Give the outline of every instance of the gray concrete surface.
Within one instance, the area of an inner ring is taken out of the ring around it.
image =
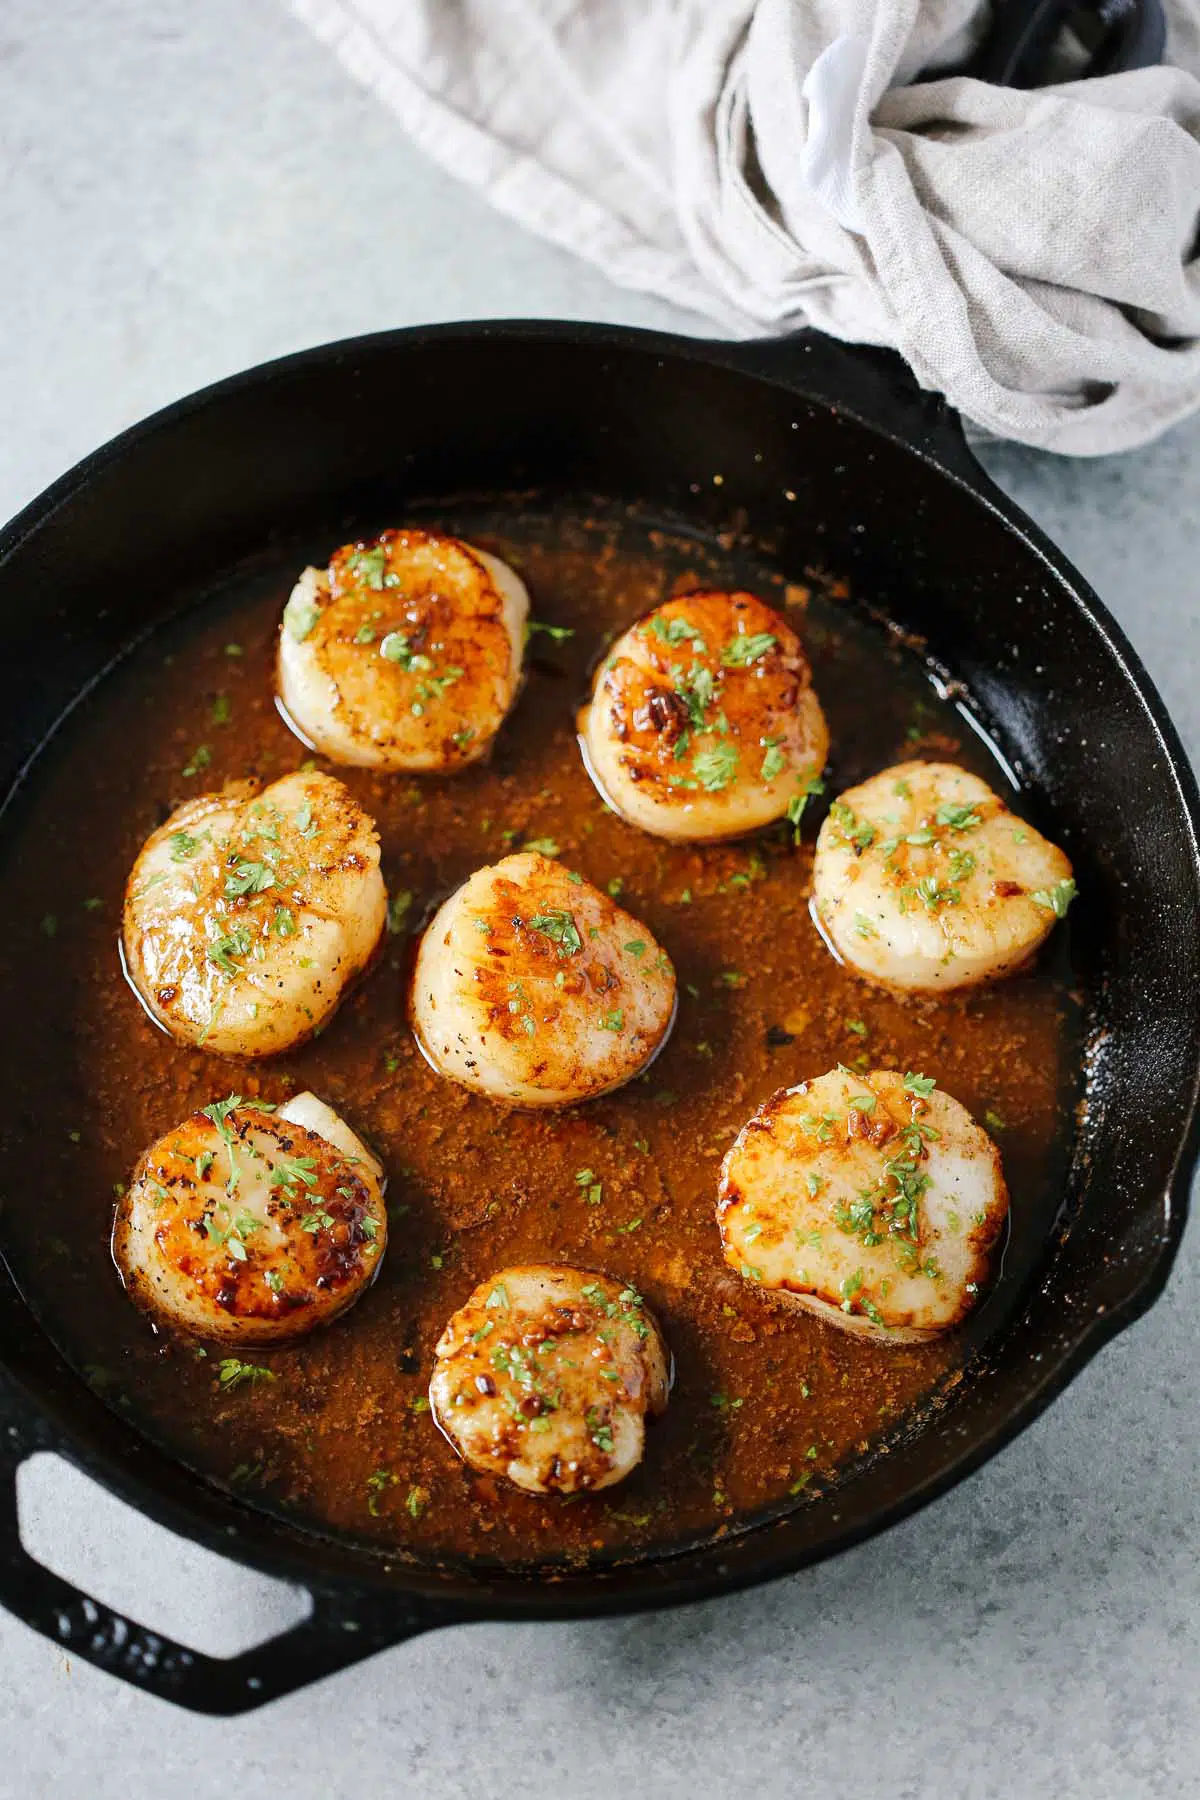
[[[1163,1303],[1100,1357],[1050,1414],[996,1461],[929,1512],[833,1564],[765,1590],[663,1616],[569,1626],[485,1627],[423,1639],[248,1719],[223,1724],[184,1715],[118,1686],[0,1614],[0,1797],[267,1797],[524,1795],[781,1796],[808,1791],[863,1800],[1125,1800],[1200,1793],[1199,1385],[1194,1378],[1200,1239],[1193,1231]],[[95,443],[169,398],[262,357],[365,328],[448,317],[541,313],[690,326],[663,306],[625,293],[496,217],[417,157],[388,118],[269,0],[2,0],[0,21],[0,513],[9,513]],[[1200,545],[1197,540],[1200,422],[1142,453],[1086,466],[996,447],[987,463],[1079,563],[1117,612],[1162,687],[1193,754],[1200,743]],[[23,1510],[28,1541],[63,1569],[143,1618],[224,1653],[278,1628],[294,1610],[293,1597],[176,1542],[49,1460],[24,1471]]]

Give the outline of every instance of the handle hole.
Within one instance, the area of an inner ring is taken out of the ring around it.
[[[100,1603],[203,1654],[224,1658],[238,1655],[286,1631],[310,1616],[312,1600],[304,1591],[227,1560],[171,1532],[137,1512],[54,1453],[40,1451],[22,1465],[16,1477],[21,1544],[37,1562]]]

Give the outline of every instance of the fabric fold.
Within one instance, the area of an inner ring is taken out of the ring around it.
[[[1090,456],[1142,444],[1200,405],[1200,0],[1170,0],[1173,65],[1024,92],[952,74],[989,24],[984,0],[677,0],[285,0],[357,77],[375,91],[425,152],[526,226],[599,265],[614,281],[668,298],[740,336],[817,327],[845,340],[891,344],[977,428],[1056,451]]]

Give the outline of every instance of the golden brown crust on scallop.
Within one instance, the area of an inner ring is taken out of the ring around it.
[[[820,829],[814,864],[814,907],[823,935],[839,957],[872,983],[900,992],[935,993],[995,982],[1025,968],[1068,908],[1076,890],[1066,854],[1009,809],[1005,801],[977,776],[953,764],[912,760],[884,770],[838,797]]]
[[[324,1028],[350,985],[367,969],[380,947],[386,927],[386,900],[376,827],[337,779],[319,772],[301,770],[260,790],[247,781],[185,803],[147,840],[130,874],[124,903],[123,944],[127,972],[150,1014],[175,1038],[229,1057],[262,1057],[293,1049]]]
[[[564,1106],[612,1090],[644,1069],[664,1042],[674,1017],[675,975],[669,958],[642,923],[578,875],[539,853],[521,852],[477,872],[441,908],[427,928],[414,963],[409,1013],[426,1056],[442,1073],[495,1099],[525,1106]]]
[[[619,638],[597,671],[591,700],[579,719],[591,771],[611,805],[642,827],[661,836],[702,840],[738,835],[784,816],[790,803],[819,775],[828,751],[828,730],[811,685],[811,669],[799,638],[788,620],[752,593],[699,590],[665,602]]]
[[[111,1248],[127,1292],[135,1304],[165,1325],[220,1341],[249,1344],[288,1341],[338,1317],[375,1278],[387,1242],[387,1218],[377,1164],[366,1154],[354,1158],[305,1126],[246,1101],[195,1113],[152,1145],[140,1160],[116,1209]]]
[[[307,571],[284,612],[279,651],[280,692],[289,714],[309,742],[335,760],[392,769],[453,771],[485,755],[516,695],[528,598],[509,570],[454,537],[408,528],[389,530],[337,549],[325,571]]]
[[[604,1274],[565,1266],[535,1265],[505,1268],[478,1287],[448,1323],[437,1346],[429,1399],[437,1424],[464,1460],[481,1472],[499,1475],[529,1492],[569,1494],[603,1489],[626,1475],[642,1456],[645,1416],[665,1410],[670,1384],[670,1359],[657,1324],[634,1287]]]
[[[726,1259],[746,1280],[845,1329],[895,1342],[916,1341],[951,1330],[972,1311],[990,1276],[993,1256],[1007,1217],[1008,1197],[997,1147],[958,1103],[921,1077],[880,1070],[863,1076],[842,1069],[771,1096],[743,1129],[723,1164],[717,1211]]]

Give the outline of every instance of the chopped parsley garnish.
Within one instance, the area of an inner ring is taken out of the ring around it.
[[[201,744],[193,752],[191,758],[182,771],[182,777],[190,778],[211,766],[212,758],[211,748],[206,744]]]
[[[375,591],[381,591],[384,587],[388,561],[386,548],[381,544],[367,550],[356,550],[347,557],[346,566],[361,584]]]
[[[224,1141],[232,1142],[233,1134],[227,1122],[230,1113],[242,1104],[242,1097],[237,1094],[231,1094],[225,1099],[211,1104],[201,1109],[201,1113],[213,1122]]]
[[[946,802],[937,809],[936,820],[938,824],[956,831],[966,831],[976,827],[982,822],[972,804],[957,804]]]
[[[211,710],[211,720],[216,725],[227,725],[232,719],[232,703],[229,694],[225,692],[219,692],[214,699]]]
[[[229,900],[266,891],[275,885],[274,871],[266,861],[251,861],[235,854],[230,860],[225,878],[224,897]]]
[[[860,1191],[856,1198],[837,1207],[835,1215],[838,1226],[844,1233],[860,1237],[867,1247],[873,1247],[883,1241],[882,1235],[875,1231],[876,1193],[870,1189]]]
[[[313,1172],[317,1165],[314,1157],[293,1157],[281,1155],[275,1163],[272,1175],[272,1187],[280,1188],[292,1196],[299,1185],[310,1188],[317,1184],[317,1176]]]
[[[512,995],[507,1004],[508,1011],[517,1017],[525,1034],[531,1036],[536,1033],[536,1024],[531,1012],[528,996],[521,980],[513,980],[508,983],[508,992]]]
[[[240,924],[207,944],[207,958],[224,974],[231,977],[240,973],[240,965],[233,959],[246,956],[252,948],[253,936],[248,926]]]
[[[589,1205],[597,1205],[601,1203],[603,1196],[603,1185],[589,1166],[576,1171],[574,1179],[576,1184],[580,1189]]]
[[[876,831],[873,826],[865,822],[860,823],[851,807],[841,800],[836,800],[830,808],[830,818],[842,838],[860,852],[868,848],[875,841]]]
[[[416,690],[419,701],[427,701],[434,698],[441,698],[449,687],[459,680],[465,672],[463,668],[458,666],[448,666],[440,676],[431,676],[419,682]],[[411,710],[419,716],[421,709],[415,704]]]
[[[523,851],[539,854],[551,858],[558,857],[560,846],[551,836],[527,839],[522,846]]]
[[[613,1453],[614,1444],[611,1423],[606,1420],[602,1412],[596,1408],[590,1408],[586,1415],[586,1423],[592,1443],[603,1452],[607,1454]]]
[[[930,912],[936,912],[940,907],[959,904],[962,897],[957,887],[942,885],[935,876],[927,876],[915,883],[915,892],[920,900]]]
[[[1055,917],[1061,919],[1065,917],[1069,907],[1077,894],[1076,882],[1072,879],[1065,879],[1057,883],[1051,888],[1034,891],[1031,896],[1034,903],[1054,913]]]
[[[728,786],[736,776],[739,760],[737,748],[729,743],[719,743],[695,755],[692,765],[696,778],[707,792],[718,792]]]
[[[574,636],[574,629],[535,619],[529,619],[526,628],[527,637],[531,637],[538,633],[543,633],[555,642],[563,642]]]
[[[400,632],[390,632],[384,636],[379,646],[379,654],[387,660],[396,664],[406,672],[425,672],[431,670],[433,665],[429,657],[412,650],[410,638],[407,634]]]
[[[295,936],[298,929],[294,915],[290,909],[280,903],[275,909],[272,922],[272,928],[277,936],[281,938],[289,938]]]
[[[808,783],[802,791],[794,796],[789,802],[786,813],[787,820],[793,827],[794,843],[799,844],[801,835],[801,822],[809,798],[823,794],[825,790],[825,784],[822,778],[816,777]]]
[[[277,1380],[275,1372],[266,1367],[243,1362],[236,1358],[225,1358],[218,1363],[218,1383],[222,1390],[231,1391],[243,1385],[257,1385]]]
[[[583,941],[572,914],[564,909],[548,909],[531,917],[527,922],[528,928],[550,939],[559,957],[567,958],[583,950]]]
[[[766,655],[777,646],[778,641],[773,634],[764,632],[753,634],[738,633],[725,647],[722,653],[722,664],[727,667],[745,667]]]
[[[861,1292],[864,1280],[863,1271],[859,1269],[844,1279],[840,1285],[841,1301],[841,1310],[848,1313],[852,1311],[855,1297]]]
[[[331,1229],[335,1222],[333,1216],[323,1209],[317,1209],[306,1214],[300,1221],[301,1229],[311,1235],[316,1235],[319,1231]]]
[[[188,860],[196,854],[203,840],[199,837],[193,836],[183,829],[171,834],[169,840],[171,860],[177,862]]]
[[[604,1014],[600,1021],[602,1029],[616,1033],[622,1031],[624,1024],[624,1014],[622,1009],[616,1008]]]
[[[715,698],[716,684],[712,671],[702,664],[695,664],[685,672],[680,665],[673,668],[674,688],[687,707],[689,727],[696,731],[708,731],[707,710]]]
[[[283,622],[288,634],[297,641],[302,641],[308,637],[320,617],[320,609],[308,593],[296,589],[291,595],[284,609]]]
[[[390,934],[397,935],[404,932],[407,916],[415,896],[411,890],[400,890],[389,899],[387,907],[387,928]]]
[[[787,757],[776,741],[763,740],[765,751],[760,771],[761,780],[771,781],[777,778],[787,767]]]
[[[387,1468],[377,1468],[367,1479],[366,1485],[368,1494],[367,1507],[368,1513],[373,1517],[379,1516],[380,1503],[386,1490],[397,1482],[398,1478]]]
[[[934,1091],[936,1087],[936,1078],[909,1071],[903,1076],[903,1087],[908,1093],[927,1099]]]
[[[677,617],[667,620],[657,613],[651,621],[651,628],[655,636],[668,646],[675,647],[686,641],[690,641],[694,646],[698,654],[706,654],[706,643],[700,631],[685,619]]]

